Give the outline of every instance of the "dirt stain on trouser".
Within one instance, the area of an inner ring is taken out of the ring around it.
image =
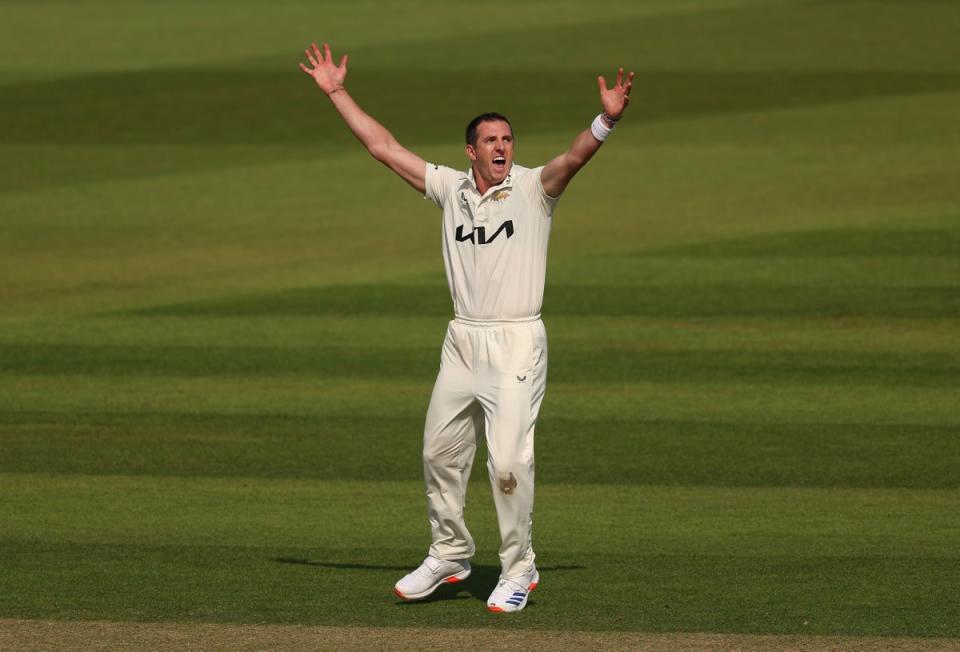
[[[499,485],[502,492],[508,495],[512,494],[517,485],[517,480],[513,473],[510,473],[506,475],[500,474],[498,477]]]

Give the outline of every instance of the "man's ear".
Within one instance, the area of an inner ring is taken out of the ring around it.
[[[475,148],[471,144],[467,144],[465,148],[466,153],[468,157],[471,161],[477,161],[477,156]]]

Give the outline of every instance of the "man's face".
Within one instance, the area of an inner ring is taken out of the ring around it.
[[[466,151],[468,156],[472,162],[475,177],[481,177],[487,186],[492,186],[501,183],[507,176],[512,166],[514,153],[514,145],[512,132],[510,126],[504,121],[484,121],[477,126],[477,134],[476,145],[467,144]]]

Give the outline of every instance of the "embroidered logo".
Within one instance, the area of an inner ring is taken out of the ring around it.
[[[502,201],[508,198],[510,194],[508,190],[501,190],[497,192],[492,196],[493,201],[498,201],[496,202]]]
[[[525,381],[527,376],[526,375],[522,376],[517,375],[516,377],[519,382],[523,382]]]

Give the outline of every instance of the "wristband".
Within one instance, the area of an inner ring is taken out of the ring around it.
[[[600,142],[604,142],[616,126],[612,127],[607,126],[602,113],[596,116],[591,125],[591,131],[594,138]]]

